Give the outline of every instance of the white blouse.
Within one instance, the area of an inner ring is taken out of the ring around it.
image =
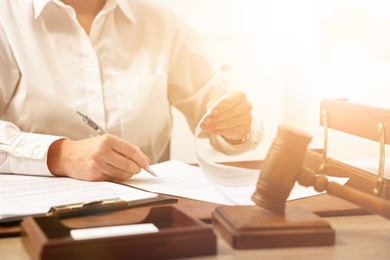
[[[118,136],[139,147],[151,160],[151,164],[158,162],[168,145],[170,138],[172,123],[171,106],[175,106],[184,113],[193,131],[205,111],[207,101],[221,97],[229,88],[209,62],[199,41],[184,22],[167,10],[144,1],[130,0],[109,0],[94,20],[89,36],[77,21],[74,9],[59,0],[14,0],[0,2],[0,172],[50,175],[46,162],[47,152],[49,145],[59,138],[64,137],[77,140],[93,136],[97,134],[83,123],[76,111],[80,111],[88,115],[109,132]],[[248,147],[230,145],[220,139],[214,144],[222,150],[234,152]],[[250,144],[258,142],[254,137]]]

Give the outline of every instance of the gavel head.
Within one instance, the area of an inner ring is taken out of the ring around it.
[[[262,165],[260,176],[257,183],[256,190],[251,198],[256,204],[262,207],[278,213],[285,213],[285,203],[301,171],[302,164],[304,160],[308,144],[311,142],[312,137],[304,132],[285,126],[279,126],[277,135],[274,140]]]

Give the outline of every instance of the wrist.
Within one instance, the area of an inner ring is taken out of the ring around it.
[[[65,141],[67,141],[68,140],[64,138],[54,141],[49,147],[47,157],[47,165],[49,170],[53,175],[58,176],[64,176],[63,171],[61,165],[61,160],[63,145]]]
[[[242,144],[248,141],[250,137],[250,133],[248,132],[247,134],[240,139],[238,140],[230,139],[222,136],[226,142],[230,143],[228,144],[237,145]]]

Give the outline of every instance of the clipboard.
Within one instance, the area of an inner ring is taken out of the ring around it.
[[[32,259],[77,259],[162,259],[191,257],[209,255],[215,255],[217,251],[216,237],[210,225],[207,224],[186,214],[175,206],[154,206],[150,210],[147,216],[140,222],[131,224],[152,223],[160,230],[155,233],[148,233],[131,235],[97,238],[82,240],[73,240],[69,233],[71,229],[63,224],[57,216],[25,217],[21,225],[22,227],[22,242],[27,251]]]
[[[385,145],[390,144],[390,109],[376,107],[348,102],[346,99],[324,99],[320,105],[320,124],[324,129],[324,145],[323,149],[318,149],[308,150],[304,166],[317,170],[321,173],[332,176],[343,177],[348,177],[351,179],[345,184],[360,190],[386,199],[390,199],[390,179],[386,179],[384,175],[385,159]],[[337,130],[349,134],[377,142],[380,153],[378,160],[379,169],[377,174],[358,168],[328,157],[327,153],[330,142],[328,139],[328,133],[329,129]]]
[[[30,215],[22,215],[12,216],[0,219],[0,225],[5,226],[10,226],[20,224],[23,218],[30,216],[34,217],[51,216],[57,216],[63,218],[78,216],[83,216],[93,214],[98,214],[103,213],[109,211],[113,211],[144,206],[158,205],[160,204],[173,203],[177,202],[177,199],[169,196],[159,194],[155,197],[137,200],[127,201],[116,198],[109,199],[89,202],[84,202],[64,205],[60,205],[51,207],[47,213]]]

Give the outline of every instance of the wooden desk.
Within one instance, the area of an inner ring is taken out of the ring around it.
[[[324,218],[332,225],[336,232],[336,243],[334,246],[312,247],[285,248],[269,249],[247,250],[234,250],[222,239],[218,238],[218,255],[198,258],[196,259],[280,259],[287,259],[291,260],[298,259],[314,259],[318,260],[323,259],[389,259],[390,255],[390,221],[375,215],[364,215],[362,216],[334,217],[328,217]],[[11,238],[4,238],[0,239],[0,245],[1,259],[8,260],[15,259],[24,260],[29,258],[23,246],[19,237],[13,237]]]
[[[309,247],[283,248],[250,250],[233,250],[222,238],[218,237],[218,255],[198,258],[202,259],[300,259],[390,259],[390,221],[379,216],[373,215],[368,215],[366,211],[353,204],[331,196],[324,194],[310,198],[288,202],[288,204],[305,208],[321,216],[331,224],[336,233],[336,242],[334,246]],[[97,226],[133,223],[140,222],[146,215],[151,207],[141,207],[143,208],[131,209],[92,216],[88,216],[64,220],[64,224],[76,228],[90,227],[92,225]],[[18,227],[10,229],[12,237],[6,237],[6,228],[0,228],[0,259],[29,259],[20,239],[17,235]],[[178,199],[177,207],[189,214],[208,223],[210,222],[211,212],[219,205],[181,198]],[[244,164],[249,168],[259,168],[258,162]]]

